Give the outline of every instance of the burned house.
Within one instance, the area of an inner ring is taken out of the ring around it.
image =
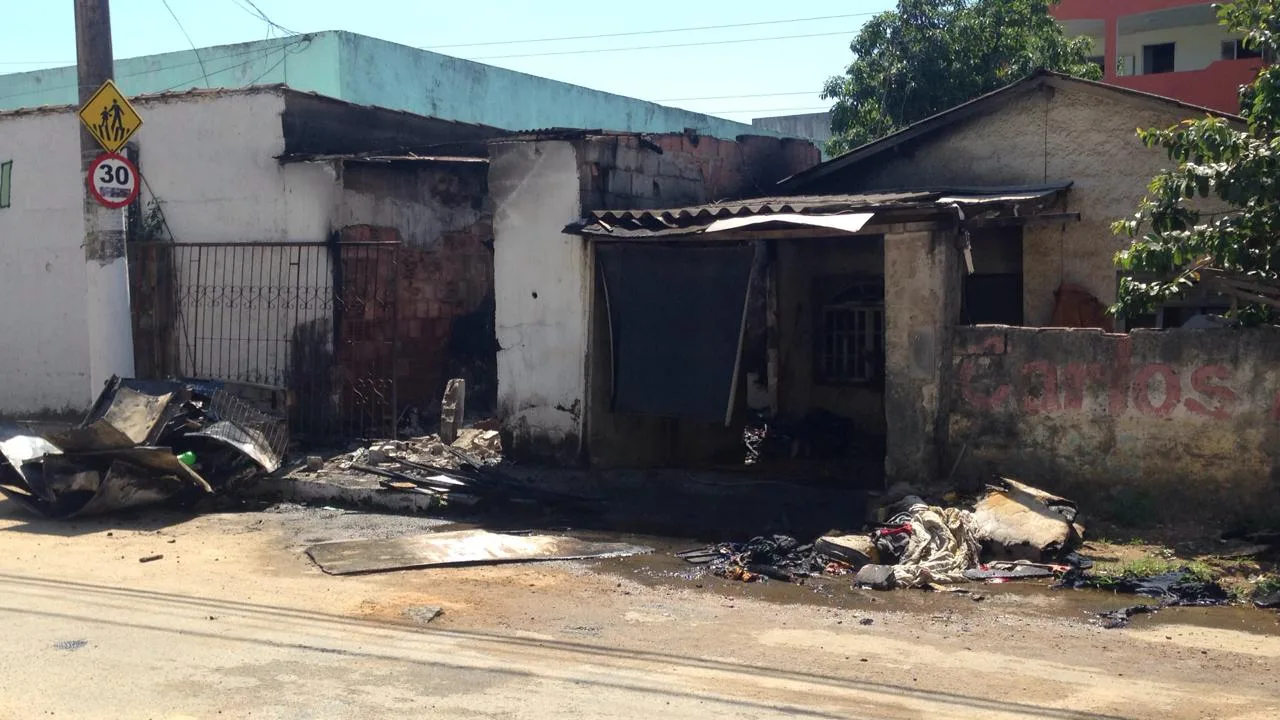
[[[136,98],[147,127],[126,149],[146,181],[139,199],[127,212],[135,368],[139,378],[200,377],[263,386],[299,436],[323,438],[346,434],[389,435],[416,414],[429,414],[449,376],[470,378],[476,407],[495,394],[492,336],[492,214],[487,198],[487,140],[506,134],[494,128],[357,105],[276,85],[236,90],[193,91]],[[72,106],[0,112],[4,151],[14,162],[12,204],[0,211],[0,234],[11,244],[6,265],[0,271],[0,299],[27,312],[3,314],[10,340],[0,355],[5,370],[0,416],[75,415],[97,392],[90,380],[81,204],[83,189],[75,144],[53,140],[74,137],[79,121]]]
[[[1259,359],[1277,340],[1273,332],[1187,331],[1117,333],[1104,309],[1114,300],[1119,277],[1112,258],[1126,241],[1111,234],[1110,223],[1131,213],[1167,157],[1141,144],[1134,127],[1166,126],[1212,111],[1121,88],[1043,72],[800,173],[738,201],[589,204],[578,186],[587,182],[581,150],[522,144],[494,156],[490,175],[496,203],[500,407],[515,445],[605,465],[703,464],[741,455],[742,429],[755,408],[777,425],[801,426],[814,412],[840,418],[845,446],[882,446],[883,474],[858,473],[844,460],[847,481],[878,485],[882,478],[922,481],[1006,471],[1081,497],[1121,492],[1248,508],[1257,498],[1274,496],[1276,394]],[[1164,309],[1157,318],[1119,318],[1119,329],[1174,324],[1214,306],[1215,298],[1201,295]],[[497,177],[509,165],[550,167],[533,188]],[[558,217],[580,216],[564,225],[525,210],[534,196],[558,200]],[[520,266],[519,281],[502,282],[508,262]],[[558,312],[540,315],[544,294],[554,297]],[[1231,435],[1212,424],[1231,421]]]

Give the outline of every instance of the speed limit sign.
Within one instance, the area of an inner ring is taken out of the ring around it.
[[[87,179],[90,192],[97,202],[108,208],[117,209],[126,207],[136,199],[140,191],[138,171],[129,160],[119,154],[105,153],[96,158],[89,169]]]

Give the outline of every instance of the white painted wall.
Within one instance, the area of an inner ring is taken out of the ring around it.
[[[1146,70],[1143,66],[1143,46],[1175,42],[1175,72],[1201,70],[1221,59],[1221,41],[1237,37],[1220,26],[1211,23],[1202,25],[1171,28],[1123,35],[1119,36],[1117,46],[1119,56],[1133,56],[1136,74],[1145,74]]]
[[[320,164],[280,164],[276,159],[286,148],[280,118],[286,99],[277,91],[250,94],[208,95],[145,103],[140,110],[146,122],[138,138],[141,171],[148,180],[143,203],[158,198],[176,243],[322,241],[328,238],[340,191],[332,167]],[[287,347],[296,326],[331,315],[327,296],[332,271],[326,252],[288,248],[256,248],[250,251],[211,247],[199,255],[180,254],[179,281],[196,290],[181,300],[180,353],[183,374],[286,386],[292,369]],[[294,285],[305,287],[301,301],[279,296],[277,289]],[[237,275],[234,265],[246,268]]]
[[[0,416],[24,416],[87,409],[98,389],[89,386],[89,329],[86,314],[87,272],[81,248],[83,183],[79,163],[76,116],[69,110],[0,116],[0,161],[14,159],[12,205],[0,214]],[[285,97],[277,90],[245,94],[195,95],[142,101],[137,104],[145,123],[136,138],[144,184],[143,203],[158,197],[176,243],[325,240],[331,228],[339,190],[332,169],[322,165],[300,164],[281,166],[274,158],[285,150],[281,121]],[[284,343],[236,343],[215,354],[200,337],[266,335],[285,340],[297,324],[330,314],[322,297],[310,307],[271,307],[270,289],[285,270],[316,288],[328,286],[328,257],[321,253],[304,256],[317,259],[299,264],[296,252],[264,251],[252,256],[253,270],[229,297],[241,302],[205,313],[203,328],[180,327],[188,372],[216,376],[232,369],[259,377],[260,382],[281,385],[288,370]],[[177,268],[183,282],[223,287],[233,283],[221,261],[234,256],[225,251]],[[244,302],[257,303],[248,314]]]
[[[0,118],[0,161],[13,160],[11,206],[0,210],[0,416],[77,411],[87,408],[90,393],[89,340],[87,317],[87,270],[81,245],[83,238],[83,217],[77,118],[69,112],[20,115]]]
[[[528,443],[531,449],[552,445],[560,454],[575,454],[580,447],[586,392],[587,327],[591,280],[586,243],[582,237],[561,232],[565,226],[581,217],[578,164],[575,146],[567,142],[499,144],[491,148],[489,184],[494,207],[496,317],[499,414],[517,443]]]
[[[137,136],[142,170],[152,191],[162,200],[168,222],[177,242],[326,240],[338,190],[332,169],[325,165],[302,163],[281,166],[275,158],[285,151],[280,117],[286,103],[283,95],[274,91],[248,94],[200,95],[141,103],[139,108],[145,123]]]

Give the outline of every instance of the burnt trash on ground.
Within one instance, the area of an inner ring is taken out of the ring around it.
[[[723,543],[703,548],[677,553],[677,556],[693,564],[705,565],[713,574],[725,578],[747,582],[771,579],[789,582],[799,582],[806,578],[824,571],[829,561],[825,556],[815,550],[813,544],[802,544],[794,538],[786,535],[758,536],[742,543]]]
[[[1254,597],[1253,602],[1254,606],[1260,609],[1275,609],[1280,608],[1280,589]]]
[[[572,505],[589,502],[589,498],[539,488],[504,471],[500,432],[484,427],[492,424],[481,421],[470,427],[455,429],[456,439],[450,443],[444,442],[438,434],[399,440],[377,441],[319,464],[308,462],[303,467],[319,476],[341,474],[360,474],[378,477],[380,486],[384,491],[429,496],[442,505],[452,500],[465,504],[481,500],[525,500],[543,503]]]
[[[289,440],[286,422],[235,397],[222,382],[205,380],[151,381],[113,377],[79,426],[40,435],[19,435],[0,443],[0,492],[39,514],[51,518],[76,518],[158,503],[195,504],[199,500],[278,469]]]
[[[1073,570],[1067,573],[1056,587],[1070,589],[1092,588],[1123,594],[1133,594],[1157,600],[1164,606],[1212,606],[1229,604],[1230,597],[1226,590],[1216,582],[1198,577],[1188,567],[1177,570],[1146,576],[1124,576],[1116,577],[1091,575],[1081,570]]]
[[[688,562],[703,565],[718,576],[743,581],[774,579],[801,583],[807,577],[853,575],[854,585],[882,590],[911,587],[938,589],[946,585],[970,582],[1000,582],[1057,577],[1091,564],[1075,552],[1082,542],[1083,528],[1076,524],[1076,504],[1010,478],[996,478],[972,506],[961,506],[951,493],[944,504],[930,504],[909,487],[894,487],[888,495],[896,500],[883,507],[861,533],[829,533],[808,545],[788,536],[757,537],[745,542],[726,542],[678,554]]]
[[[1230,604],[1230,597],[1226,590],[1215,581],[1203,579],[1187,568],[1146,576],[1127,575],[1118,577],[1090,575],[1082,569],[1076,568],[1065,574],[1056,588],[1078,589],[1087,588],[1141,596],[1157,601],[1156,605],[1142,604],[1098,614],[1103,628],[1112,629],[1126,627],[1132,615],[1154,613],[1166,607],[1191,606],[1218,606]]]
[[[1130,618],[1135,615],[1156,613],[1161,607],[1144,604],[1140,604],[1097,614],[1103,627],[1107,629],[1114,629],[1126,627],[1129,623]]]

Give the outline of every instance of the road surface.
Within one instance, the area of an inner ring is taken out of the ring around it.
[[[10,502],[0,501],[0,719],[40,718],[702,718],[1121,718],[1223,718],[1267,720],[1280,716],[1280,641],[1274,616],[1240,610],[1170,612],[1123,630],[1104,630],[1090,622],[1071,593],[992,593],[979,603],[967,596],[904,592],[831,600],[799,586],[757,591],[715,579],[670,578],[618,560],[406,572],[356,577],[326,577],[301,552],[312,541],[429,530],[433,521],[301,509],[209,515],[190,520],[155,512],[134,519],[71,523],[32,521]],[[408,618],[406,609],[438,605],[445,614],[426,625]]]

